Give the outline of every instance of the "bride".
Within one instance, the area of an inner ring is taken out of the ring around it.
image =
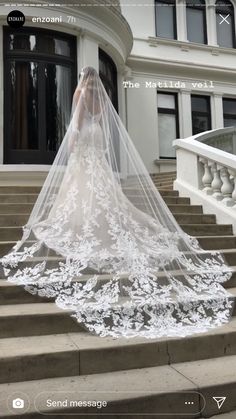
[[[233,298],[221,285],[231,277],[231,271],[220,252],[202,250],[196,239],[186,234],[179,226],[155,187],[128,134],[109,98],[95,69],[87,67],[82,70],[80,80],[74,94],[69,126],[27,223],[23,228],[23,235],[10,252],[1,259],[2,268],[7,280],[21,285],[32,294],[53,298],[58,306],[69,311],[87,330],[100,336],[127,337],[143,336],[149,338],[168,336],[184,336],[205,331],[229,321],[233,307]]]

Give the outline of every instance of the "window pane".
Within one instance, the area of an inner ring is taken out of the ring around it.
[[[164,37],[172,39],[175,39],[175,29],[174,25],[175,19],[175,9],[173,5],[172,4],[162,3],[161,2],[155,4],[156,24],[156,32],[157,36]]]
[[[118,111],[117,94],[117,70],[115,65],[111,58],[103,51],[99,48],[99,75],[106,90],[116,110]]]
[[[45,94],[46,100],[46,150],[57,151],[60,145],[66,131],[69,122],[71,102],[70,102],[72,93],[70,88],[71,84],[71,69],[60,65],[51,64],[47,64],[45,68],[46,86],[46,90]]]
[[[191,97],[192,111],[203,112],[208,112],[208,105],[209,103],[208,98],[200,96],[193,96]]]
[[[35,35],[25,34],[10,34],[8,40],[8,48],[11,50],[22,50],[35,51],[36,47],[36,37]]]
[[[66,56],[70,56],[70,45],[68,41],[66,40],[57,39],[57,38],[50,35],[41,36],[38,38],[37,47],[38,51],[50,54],[58,54]]]
[[[19,34],[14,33],[9,35],[8,42],[8,48],[11,50],[20,50],[33,51],[43,53],[62,55],[67,57],[71,56],[71,46],[69,40],[60,39],[51,35],[46,35],[42,36],[42,34],[18,33]]]
[[[158,93],[158,108],[175,109],[175,97],[174,95],[166,94],[162,94]]]
[[[207,115],[206,116],[194,114],[192,114],[192,125],[193,135],[197,134],[198,133],[206,131],[211,129],[209,122],[209,119]]]
[[[225,114],[231,114],[235,115],[236,118],[236,100],[230,99],[223,99],[223,110]]]
[[[172,145],[172,141],[176,139],[177,135],[176,130],[176,115],[158,113],[158,127],[159,141],[160,157],[175,157],[175,150],[173,146]]]
[[[196,96],[192,95],[191,97],[192,117],[192,129],[193,135],[211,129],[211,119],[210,102],[210,98],[208,97],[200,96]]]
[[[234,19],[232,19],[232,16],[228,16],[226,20],[230,23],[229,24],[225,23],[227,22],[219,23],[222,22],[222,16],[225,17],[229,14],[227,13],[217,13],[216,15],[217,35],[217,41],[220,46],[232,48],[233,46],[233,23]]]
[[[234,119],[233,116],[230,120],[230,118],[224,118],[224,127],[227,127],[236,126],[236,114]]]
[[[187,37],[189,41],[194,42],[201,43],[205,43],[204,28],[204,11],[200,9],[196,9],[189,7],[187,7]]]
[[[38,68],[37,63],[31,62],[22,62],[19,61],[10,63],[10,74],[11,96],[11,129],[12,149],[38,149],[38,72]]]

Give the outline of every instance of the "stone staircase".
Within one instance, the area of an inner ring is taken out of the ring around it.
[[[27,294],[21,287],[8,283],[2,278],[0,282],[0,418],[24,418],[28,419],[49,418],[71,418],[69,412],[74,414],[76,418],[98,417],[105,418],[161,418],[184,419],[210,417],[225,412],[232,412],[221,417],[236,419],[236,317],[231,318],[230,323],[206,333],[183,338],[166,338],[150,340],[138,338],[128,339],[101,338],[88,333],[64,311],[60,310],[52,301]],[[236,296],[236,238],[233,234],[231,225],[217,225],[214,214],[203,214],[202,207],[197,205],[191,205],[189,198],[180,198],[173,188],[174,173],[151,175],[165,201],[184,230],[188,233],[197,237],[204,249],[222,249],[227,260],[234,270],[232,277],[225,286]],[[26,221],[39,191],[39,187],[0,187],[0,255],[4,255],[21,236],[21,227]],[[107,407],[95,408],[76,407],[75,402],[81,400],[90,400],[107,401]],[[25,401],[24,409],[13,409],[12,401],[19,397]],[[213,396],[227,397],[220,411]],[[73,408],[67,406],[73,400]],[[46,406],[55,400],[55,405]]]

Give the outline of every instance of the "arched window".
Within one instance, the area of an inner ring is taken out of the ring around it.
[[[30,27],[16,29],[5,27],[4,32],[4,153],[4,163],[10,163],[51,164],[60,145],[66,131],[70,116],[72,96],[76,85],[76,37],[56,31],[52,31]]]
[[[159,37],[167,38],[172,39],[177,39],[176,20],[176,10],[175,1],[173,0],[155,0],[155,10],[156,32],[156,36]]]
[[[116,66],[112,59],[103,50],[99,49],[99,75],[108,94],[116,110],[118,111],[118,107],[117,86],[117,71]]]
[[[216,0],[216,15],[217,37],[217,41],[219,46],[231,48],[235,48],[235,29],[234,12],[234,8],[232,3],[228,0]]]
[[[203,0],[187,0],[186,5],[187,27],[187,37],[188,41],[205,44],[207,43],[206,19],[206,14],[205,1]]]

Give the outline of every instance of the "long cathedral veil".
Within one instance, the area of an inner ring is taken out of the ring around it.
[[[152,338],[167,336],[183,336],[204,331],[229,321],[233,307],[233,298],[221,285],[231,277],[232,272],[219,251],[203,251],[195,238],[188,235],[180,228],[152,181],[105,89],[96,71],[89,66],[82,70],[81,77],[73,97],[71,116],[67,131],[44,184],[39,194],[27,223],[23,228],[23,235],[10,252],[1,259],[2,270],[7,280],[21,285],[32,294],[53,298],[58,306],[69,311],[87,330],[100,336],[127,337],[142,336]]]

